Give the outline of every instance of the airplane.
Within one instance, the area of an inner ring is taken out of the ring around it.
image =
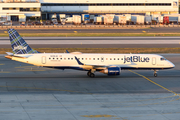
[[[13,52],[14,53],[6,52],[8,54],[4,57],[6,58],[17,61],[43,67],[59,69],[73,69],[78,70],[87,71],[87,75],[92,78],[96,77],[95,76],[94,72],[100,72],[109,75],[119,75],[121,74],[121,70],[131,69],[138,70],[154,70],[154,77],[157,77],[157,70],[168,69],[174,68],[175,66],[173,63],[163,57],[163,56],[155,54],[113,54],[89,53],[73,52],[69,53],[66,49],[66,53],[41,53],[37,51],[32,49],[19,34],[15,29],[8,29],[8,32]]]

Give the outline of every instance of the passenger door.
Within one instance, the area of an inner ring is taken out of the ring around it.
[[[41,60],[42,58],[41,62],[42,60],[42,64],[46,64],[46,56],[42,56]]]
[[[154,56],[152,59],[152,65],[156,65],[156,58]]]

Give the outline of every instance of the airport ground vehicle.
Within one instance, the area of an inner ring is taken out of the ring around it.
[[[39,21],[35,21],[35,22],[30,23],[33,25],[43,25],[45,24]]]
[[[86,24],[90,22],[90,15],[88,14],[82,14],[81,19],[83,20],[81,22],[84,24]]]
[[[67,50],[67,53],[41,53],[35,50],[31,49],[31,48],[18,33],[16,30],[12,29],[8,29],[8,33],[10,38],[12,50],[13,50],[13,53],[11,53],[7,52],[8,56],[4,56],[9,59],[21,62],[35,65],[45,67],[59,69],[73,69],[78,70],[87,71],[87,75],[90,77],[95,77],[95,72],[100,72],[109,75],[119,75],[121,74],[121,70],[131,69],[138,70],[154,70],[154,76],[157,77],[157,70],[168,69],[174,68],[176,66],[162,56],[155,54],[97,54],[93,53],[85,54],[79,52],[75,52],[69,53]]]

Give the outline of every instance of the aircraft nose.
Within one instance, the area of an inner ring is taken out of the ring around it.
[[[170,67],[174,68],[176,66],[172,63],[170,63]]]

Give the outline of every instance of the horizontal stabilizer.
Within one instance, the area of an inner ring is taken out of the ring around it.
[[[10,52],[6,52],[8,56],[9,55],[13,56],[14,54]]]

